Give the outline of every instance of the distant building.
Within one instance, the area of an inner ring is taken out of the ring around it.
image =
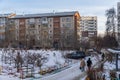
[[[81,32],[80,37],[81,42],[82,41],[89,40],[93,46],[94,41],[93,43],[93,38],[97,36],[97,17],[95,16],[81,16],[80,21],[80,34]]]
[[[14,24],[15,34],[13,34],[15,38],[14,38],[16,42],[25,45],[23,46],[31,47],[36,46],[45,48],[46,47],[50,48],[54,47],[59,48],[76,48],[77,46],[77,42],[80,38],[79,33],[80,35],[80,16],[78,12],[76,11],[72,11],[74,12],[60,12],[52,13],[34,14],[17,15],[13,18],[12,19]],[[10,35],[9,33],[8,35]]]

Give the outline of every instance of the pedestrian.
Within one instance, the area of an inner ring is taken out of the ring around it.
[[[90,58],[87,60],[87,65],[89,71],[91,68],[92,62]]]
[[[101,56],[102,56],[102,61],[104,61],[104,58],[105,56],[103,52]]]
[[[105,80],[105,76],[104,74],[102,80]]]
[[[85,67],[85,61],[82,57],[80,64],[80,68],[82,72],[84,71]]]

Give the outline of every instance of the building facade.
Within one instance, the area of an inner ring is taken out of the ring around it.
[[[15,36],[12,36],[16,33],[13,33],[17,30],[13,29],[15,26],[14,20],[11,19],[12,17],[16,15],[17,14],[12,13],[10,14],[0,14],[0,47],[6,47],[4,46],[8,45],[9,42],[13,40],[15,40]],[[13,37],[14,37],[14,38],[13,39]]]
[[[87,40],[85,41],[89,40],[91,45],[93,45],[94,44],[93,39],[93,37],[97,37],[97,17],[95,16],[81,16],[80,21],[80,40],[83,41]]]
[[[47,47],[48,48],[53,48],[51,47],[60,48],[76,48],[77,42],[80,37],[79,35],[80,23],[80,16],[78,12],[76,11],[72,12],[63,12],[51,13],[37,14],[33,14],[17,15],[13,18],[12,18],[14,25],[15,23],[14,27],[15,31],[14,30],[15,35],[14,33],[15,38],[14,38],[18,44],[22,44],[23,46],[30,47],[37,46],[43,48]],[[12,41],[14,41],[13,39]]]
[[[6,20],[6,16],[2,15],[0,15],[0,40],[4,40],[5,38],[5,30]]]

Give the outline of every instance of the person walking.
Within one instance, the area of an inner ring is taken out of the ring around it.
[[[85,69],[85,60],[83,59],[81,59],[80,66],[81,71],[83,72]]]
[[[103,52],[101,56],[102,56],[102,61],[104,61],[104,58],[105,56]]]
[[[90,58],[87,60],[87,65],[89,71],[91,68],[92,62]]]

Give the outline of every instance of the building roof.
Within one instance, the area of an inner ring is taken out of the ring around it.
[[[0,14],[0,18],[7,18],[5,17],[9,18],[14,15],[17,15],[14,13],[9,13],[7,14]]]
[[[2,17],[6,17],[10,14],[0,14],[1,19]]]
[[[17,15],[13,18],[25,18],[38,17],[48,17],[61,16],[71,16],[75,14],[76,13],[78,13],[78,11],[72,11],[70,12],[60,12],[48,13],[35,14],[29,14],[21,15]]]

